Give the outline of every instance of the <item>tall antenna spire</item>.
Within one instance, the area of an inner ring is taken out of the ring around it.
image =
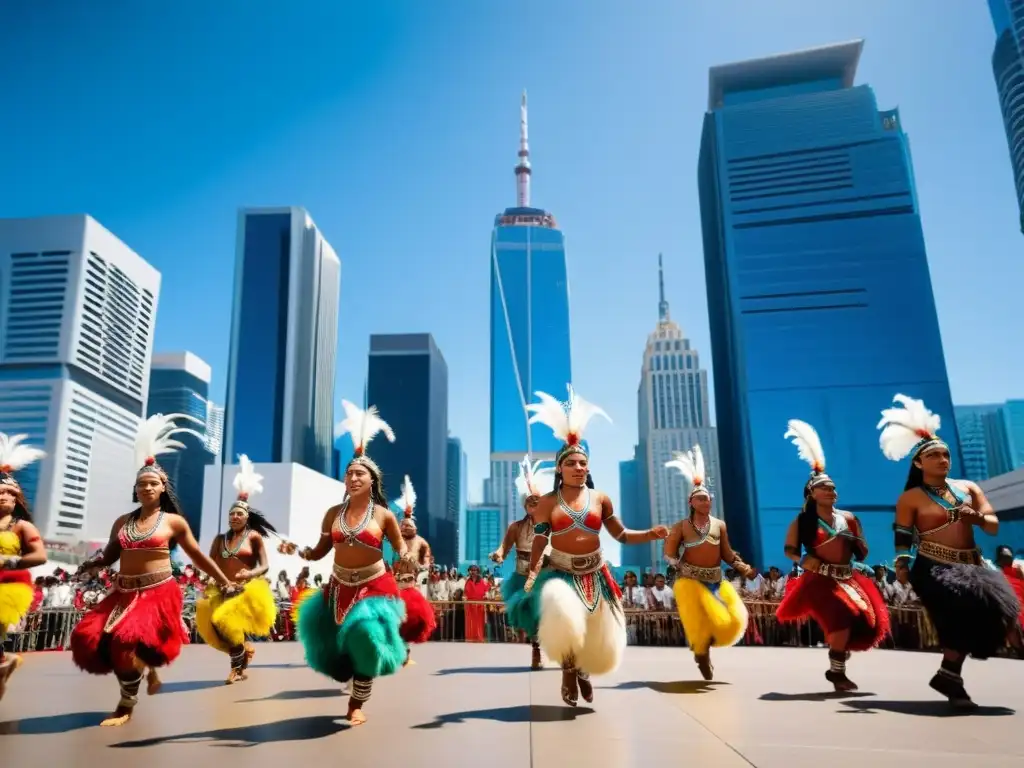
[[[530,206],[530,187],[531,167],[529,157],[528,134],[527,99],[526,90],[522,93],[520,113],[520,144],[518,154],[519,159],[515,169],[517,188],[517,207],[525,208]]]
[[[670,320],[669,311],[669,305],[665,297],[665,292],[663,270],[663,258],[661,253],[659,253],[658,260],[659,288],[659,322],[667,322]]]

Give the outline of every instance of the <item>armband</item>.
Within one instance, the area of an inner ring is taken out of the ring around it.
[[[894,524],[893,526],[894,534],[894,542],[898,560],[901,557],[909,557],[910,551],[913,544],[913,530],[908,528]]]
[[[544,523],[539,523],[534,526],[534,531],[535,535],[545,536],[549,536],[551,529],[551,525],[546,522],[542,522]]]
[[[26,538],[26,543],[33,544],[42,540],[39,535],[34,534],[31,536]]]

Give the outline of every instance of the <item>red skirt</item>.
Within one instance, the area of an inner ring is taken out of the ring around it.
[[[838,580],[812,572],[806,572],[787,583],[784,596],[776,611],[778,622],[799,622],[811,618],[818,624],[826,635],[846,630],[851,631],[848,649],[852,651],[864,651],[878,645],[890,632],[889,612],[880,593],[869,578],[855,570],[849,580]]]
[[[392,573],[386,571],[369,582],[356,586],[345,585],[332,578],[324,588],[327,597],[333,607],[336,624],[340,625],[353,605],[360,600],[371,597],[389,597],[403,600],[406,608],[406,616],[400,628],[400,634],[405,641],[411,643],[421,643],[426,641],[433,632],[436,625],[433,609],[416,587],[400,590]]]
[[[183,599],[180,587],[175,580],[169,579],[155,586],[139,590],[121,591],[116,589],[85,614],[72,633],[70,643],[73,661],[81,669],[91,674],[104,675],[116,670],[128,671],[134,668],[136,658],[149,667],[166,666],[177,658],[183,645],[189,643],[189,633],[182,620]]]

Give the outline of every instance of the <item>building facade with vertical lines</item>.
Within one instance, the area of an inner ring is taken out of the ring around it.
[[[68,542],[105,540],[116,517],[130,510],[134,471],[134,437],[148,394],[153,338],[161,274],[89,215],[0,220],[0,430],[10,434],[27,434],[29,442],[47,451],[47,457],[20,476],[43,537]]]
[[[897,109],[879,110],[873,89],[853,82],[863,43],[858,41],[712,68],[698,166],[698,177],[713,358],[721,484],[728,500],[726,516],[734,546],[760,566],[781,562],[786,529],[800,507],[808,469],[783,437],[788,419],[805,419],[821,432],[830,474],[837,482],[841,506],[861,516],[875,562],[893,558],[891,529],[895,502],[904,486],[909,464],[886,461],[879,450],[876,423],[896,392],[923,399],[943,420],[942,434],[951,445],[954,476],[962,473],[955,422],[917,200],[909,144]]]

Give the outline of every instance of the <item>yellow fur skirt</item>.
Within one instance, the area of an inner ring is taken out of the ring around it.
[[[744,636],[748,621],[748,612],[738,593],[729,582],[710,584],[695,580],[681,577],[674,582],[673,590],[679,614],[689,646],[696,655],[703,655],[712,647],[732,646]]]
[[[12,625],[17,625],[30,609],[34,599],[34,589],[30,573],[27,569],[17,571],[0,571],[0,637]]]
[[[197,602],[195,619],[197,632],[207,645],[226,653],[244,643],[246,636],[264,637],[270,634],[277,617],[277,607],[269,585],[261,578],[246,582],[241,593],[225,599],[216,583],[207,584],[205,598]]]

